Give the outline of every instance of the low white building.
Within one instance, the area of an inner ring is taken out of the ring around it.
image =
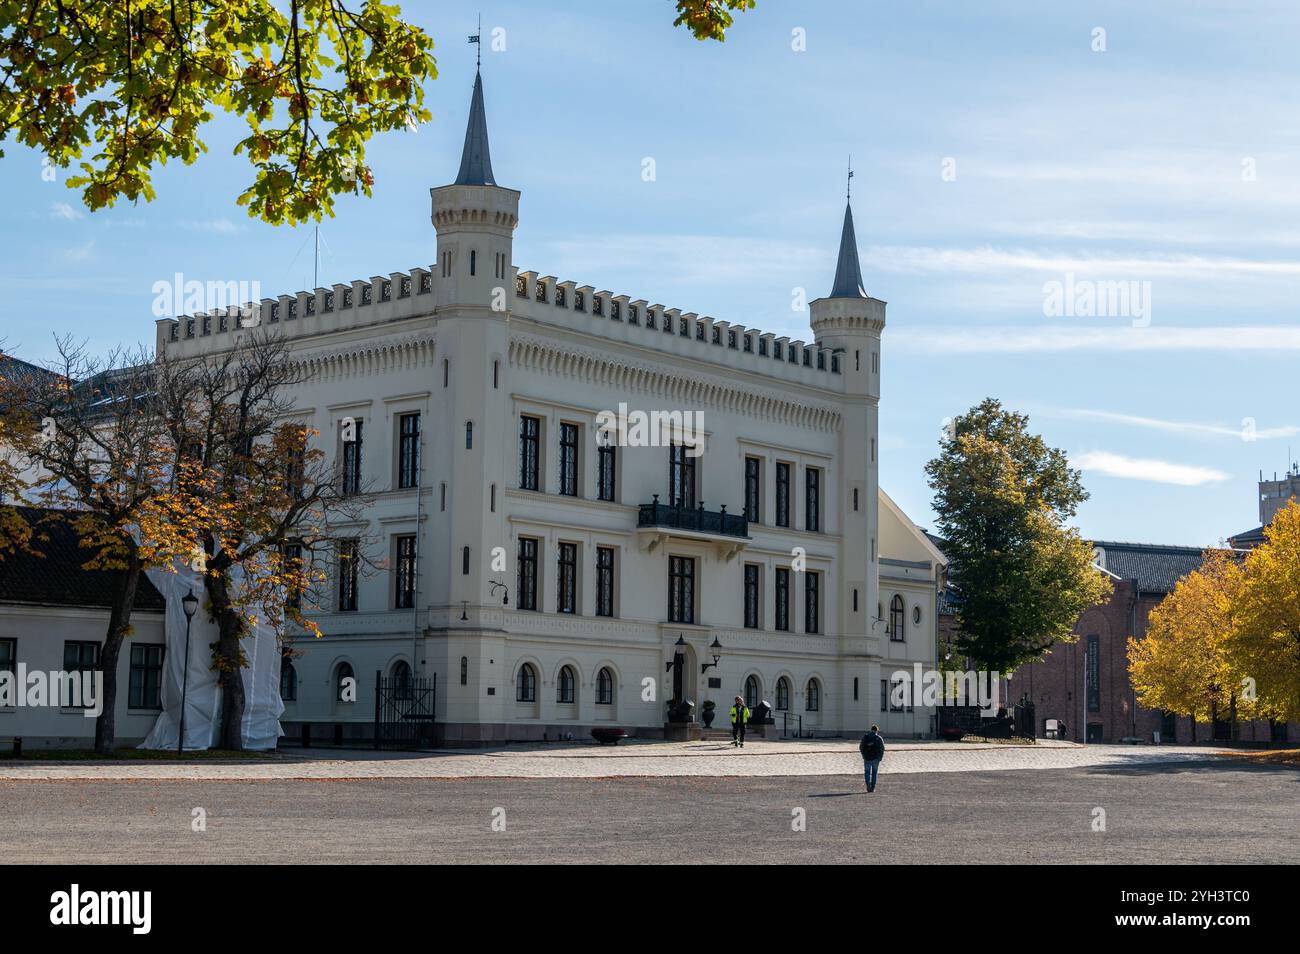
[[[339,533],[374,544],[387,569],[369,576],[340,572],[328,604],[314,612],[325,636],[295,639],[282,682],[285,731],[323,741],[370,738],[375,718],[375,675],[435,679],[437,735],[448,744],[583,736],[592,726],[618,726],[643,735],[662,731],[673,686],[672,661],[681,652],[684,698],[726,709],[736,693],[772,703],[777,724],[816,733],[856,733],[877,721],[892,735],[930,733],[931,712],[890,712],[880,686],[895,668],[935,664],[935,588],[943,558],[877,487],[878,415],[886,305],[863,291],[850,208],[846,207],[832,292],[811,303],[811,341],[797,340],[515,265],[512,249],[522,193],[497,184],[491,164],[481,78],[476,77],[461,165],[452,184],[430,190],[437,251],[434,265],[261,301],[257,320],[283,334],[311,374],[296,392],[297,418],[319,430],[349,484],[375,493],[366,521]],[[157,346],[181,357],[220,353],[242,332],[233,311],[160,320]],[[607,415],[621,412],[627,425],[605,442]],[[349,675],[359,683],[355,702],[342,689]]]
[[[11,692],[0,695],[0,720],[0,752],[8,752],[18,739],[24,751],[40,748],[88,748],[93,744],[95,729],[94,708],[59,704],[54,687],[60,673],[80,673],[93,686],[93,674],[103,666],[102,648],[109,621],[113,582],[109,572],[82,568],[92,551],[80,548],[74,528],[65,520],[47,521],[35,508],[24,508],[25,517],[38,531],[32,545],[36,553],[12,552],[0,559],[0,670],[9,672]],[[157,590],[142,576],[131,618],[132,634],[123,642],[116,669],[115,740],[119,746],[139,744],[153,726],[160,712],[164,646],[164,602]],[[63,700],[94,702],[95,692],[81,698]]]

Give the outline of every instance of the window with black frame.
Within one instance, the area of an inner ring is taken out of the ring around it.
[[[60,703],[69,707],[85,707],[84,702],[86,695],[87,679],[93,679],[93,674],[98,668],[100,653],[100,643],[92,641],[65,641],[64,648],[63,671],[68,674],[81,673],[82,698],[60,699]]]
[[[889,630],[890,640],[894,642],[905,642],[905,607],[903,598],[899,595],[894,595],[890,602],[889,621]]]
[[[520,667],[516,679],[516,702],[531,703],[536,700],[536,671],[531,664],[525,663]]]
[[[694,605],[695,558],[676,556],[669,556],[669,622],[693,624],[695,620]]]
[[[775,618],[774,625],[776,630],[787,632],[790,628],[790,569],[778,566],[775,570]]]
[[[821,471],[816,468],[807,468],[805,475],[805,529],[810,532],[820,532],[820,481]]]
[[[343,540],[338,543],[338,611],[355,611],[358,607],[358,579],[359,575],[358,544],[356,540]]]
[[[280,694],[282,701],[287,702],[296,701],[297,685],[297,674],[289,653],[285,652],[281,656],[280,681]]]
[[[539,418],[528,416],[520,416],[519,443],[520,471],[520,489],[536,491],[540,489],[540,436],[541,422]]]
[[[7,671],[16,677],[16,666],[17,660],[16,643],[16,639],[10,638],[0,639],[0,671]]]
[[[396,538],[395,608],[400,609],[414,608],[415,603],[416,577],[416,537],[412,535],[403,535]]]
[[[596,572],[597,597],[596,604],[596,612],[597,616],[614,617],[615,555],[614,547],[597,547]]]
[[[776,526],[781,527],[790,527],[790,478],[791,464],[783,462],[776,462],[776,484],[775,488],[776,504]]]
[[[338,665],[335,675],[335,701],[350,704],[355,701],[355,694],[356,682],[353,667],[349,662],[343,662]]]
[[[398,489],[416,488],[419,474],[420,416],[418,412],[401,414],[399,422]]]
[[[289,491],[295,499],[301,499],[304,493],[305,474],[306,438],[305,432],[300,431],[293,436],[287,452],[286,469],[286,484]]]
[[[809,679],[806,690],[805,703],[805,711],[811,712],[815,712],[819,711],[820,705],[820,685],[817,679]]]
[[[613,705],[614,682],[611,670],[607,667],[602,667],[598,673],[597,678],[596,705]]]
[[[789,680],[783,676],[778,679],[776,690],[776,695],[775,708],[779,711],[788,711],[790,706],[790,685]]]
[[[131,646],[128,694],[128,707],[135,709],[161,709],[161,683],[164,649],[162,645],[142,645]]]
[[[809,571],[804,574],[805,582],[805,632],[811,634],[819,634],[820,582],[820,572]]]
[[[578,568],[577,543],[561,542],[558,546],[557,601],[557,613],[576,614],[577,608],[577,572]]]
[[[576,680],[572,668],[566,665],[561,668],[557,682],[557,704],[572,705],[575,701],[575,686]]]
[[[690,455],[688,447],[684,444],[673,443],[670,448],[670,504],[675,507],[694,508],[696,504],[695,496],[696,476],[695,458]]]
[[[360,492],[362,476],[362,460],[363,420],[355,419],[349,424],[345,423],[341,425],[343,433],[342,450],[342,494],[356,494]]]
[[[578,496],[579,449],[579,425],[562,422],[560,426],[560,453],[559,494],[569,496]]]
[[[760,458],[746,456],[745,461],[745,508],[747,520],[752,523],[759,523],[761,514],[761,474],[762,462]]]
[[[616,501],[616,475],[617,447],[611,442],[605,442],[598,447],[598,498],[603,501]]]
[[[292,609],[300,609],[302,593],[301,578],[301,572],[303,564],[303,549],[301,544],[291,543],[283,545],[282,554],[282,561],[285,572],[293,575],[290,580],[285,586],[285,597],[286,607]]]
[[[744,628],[759,629],[760,584],[760,567],[755,564],[745,564],[743,569],[744,577]]]
[[[520,610],[537,610],[537,564],[538,540],[534,538],[520,537],[518,543],[517,562],[518,566],[517,595],[517,604]]]

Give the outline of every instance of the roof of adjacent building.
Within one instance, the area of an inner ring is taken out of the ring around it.
[[[71,521],[77,515],[72,512],[19,506],[19,511],[34,531],[30,547],[35,553],[11,552],[0,558],[0,603],[110,608],[112,604],[116,574],[111,570],[85,569],[84,564],[93,555],[91,550],[81,547],[78,535]],[[165,601],[160,592],[142,574],[137,590],[134,606],[135,610],[160,611],[165,608]]]
[[[1137,590],[1146,593],[1171,593],[1179,579],[1201,567],[1203,552],[1201,548],[1104,541],[1092,541],[1092,547],[1104,551],[1104,557],[1098,563],[1103,569],[1124,580],[1136,580]]]
[[[1166,594],[1172,592],[1179,579],[1201,567],[1203,552],[1200,548],[1110,541],[1092,541],[1093,548],[1104,550],[1104,562],[1096,564],[1114,578],[1137,581],[1137,589],[1144,593]],[[945,605],[953,606],[960,597],[954,586],[942,598]],[[928,531],[923,531],[938,549],[943,550],[947,544],[942,538]],[[950,565],[950,577],[955,580],[958,574],[958,568]]]
[[[851,208],[851,204],[846,202],[846,206],[833,289],[828,297],[833,298],[868,298],[863,286]]]
[[[1261,545],[1266,541],[1264,524],[1255,528],[1233,535],[1228,538],[1231,544],[1237,548],[1250,548]]]
[[[461,163],[454,185],[496,185],[492,170],[482,86],[481,74],[476,73]]]

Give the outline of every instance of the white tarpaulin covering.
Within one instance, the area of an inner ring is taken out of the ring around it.
[[[199,573],[180,563],[176,573],[147,569],[148,579],[166,599],[165,634],[166,647],[161,692],[163,710],[140,749],[175,749],[178,741],[183,678],[186,650],[186,621],[181,600],[192,589],[200,603],[191,623],[186,704],[184,750],[208,749],[219,742],[221,694],[212,665],[212,644],[218,640],[218,628],[205,612],[206,596]],[[278,720],[284,708],[279,692],[280,651],[274,633],[261,618],[241,643],[249,664],[242,672],[246,699],[243,720],[243,747],[252,750],[273,749],[282,733]]]

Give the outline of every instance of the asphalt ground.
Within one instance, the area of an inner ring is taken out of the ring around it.
[[[1042,863],[1122,864],[1300,863],[1300,770],[1220,760],[1061,769],[882,774],[876,793],[866,794],[860,776],[468,779],[0,781],[7,824],[0,829],[4,864],[197,863],[634,863],[638,864],[889,863],[973,864]],[[194,831],[200,814],[207,830]]]

